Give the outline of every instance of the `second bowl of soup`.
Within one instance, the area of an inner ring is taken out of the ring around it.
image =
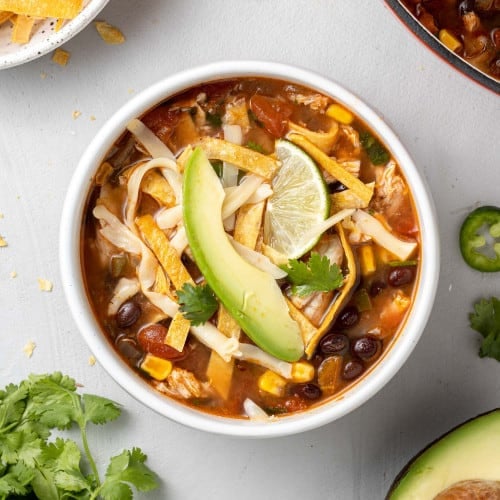
[[[416,344],[430,312],[438,277],[438,247],[434,213],[426,188],[405,149],[379,116],[346,90],[314,73],[284,65],[258,62],[232,62],[209,65],[170,77],[140,94],[110,119],[84,154],[70,186],[61,227],[62,274],[69,305],[84,336],[100,363],[125,389],[151,408],[183,424],[219,433],[244,436],[277,436],[306,430],[338,418],[366,401],[394,375]]]

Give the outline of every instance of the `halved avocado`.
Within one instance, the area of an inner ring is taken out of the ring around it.
[[[244,331],[257,345],[270,354],[284,361],[297,361],[304,353],[304,345],[298,324],[290,316],[288,306],[276,281],[268,274],[250,264],[239,255],[229,241],[222,222],[222,205],[225,194],[219,179],[205,154],[200,148],[196,148],[187,161],[184,174],[183,205],[184,224],[191,251],[197,264],[209,285],[222,303]]]
[[[387,500],[432,500],[436,498],[500,498],[497,496],[451,496],[449,488],[454,484],[456,490],[473,492],[474,489],[489,488],[500,490],[500,408],[465,422],[431,444],[415,457],[400,473],[394,482],[387,496]],[[447,490],[447,495],[437,496]]]

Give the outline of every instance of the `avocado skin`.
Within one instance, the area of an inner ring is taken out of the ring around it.
[[[228,239],[224,230],[221,217],[224,194],[221,184],[205,154],[200,148],[196,148],[187,161],[184,174],[183,209],[185,229],[190,246],[196,262],[207,282],[222,303],[247,335],[262,349],[279,359],[290,362],[298,361],[304,353],[304,346],[300,330],[296,322],[291,319],[286,302],[275,280],[270,276],[246,262],[234,249]]]
[[[493,479],[500,480],[500,407],[472,418],[456,426],[429,444],[415,456],[409,462],[397,475],[388,492],[385,500],[431,500],[447,487],[457,482],[470,479]],[[463,460],[468,461],[472,458],[467,455],[467,450],[459,446],[462,438],[472,436],[476,445],[480,447],[482,442],[490,444],[493,439],[497,441],[496,451],[493,467],[496,471],[497,477],[489,478],[481,478],[482,461],[476,461],[471,468],[469,477],[457,477],[450,483],[442,487],[430,497],[423,496],[417,491],[419,487],[435,469],[439,468],[439,463],[432,454],[446,448],[453,447],[456,451],[454,460]]]

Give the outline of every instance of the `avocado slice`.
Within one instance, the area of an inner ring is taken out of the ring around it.
[[[288,307],[277,283],[271,276],[248,263],[235,251],[228,238],[223,226],[222,215],[222,205],[225,194],[219,179],[204,152],[200,148],[196,148],[189,158],[185,167],[183,189],[183,209],[184,223],[189,244],[196,263],[210,286],[222,303],[244,331],[257,345],[270,354],[282,360],[293,362],[298,360],[304,353],[304,345],[298,324],[290,317]]]
[[[387,496],[387,500],[431,500],[455,483],[461,483],[461,488],[491,481],[500,481],[500,409],[496,409],[466,422],[452,430],[427,447],[404,468],[396,479]]]

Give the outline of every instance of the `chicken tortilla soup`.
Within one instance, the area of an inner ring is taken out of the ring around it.
[[[107,154],[95,176],[85,210],[82,234],[82,266],[89,300],[105,335],[124,361],[159,392],[201,411],[232,418],[267,419],[300,412],[337,396],[357,382],[383,357],[403,326],[415,294],[421,255],[418,223],[408,183],[391,153],[354,112],[327,96],[307,88],[279,80],[260,78],[238,78],[197,86],[174,96],[127,124],[127,130]]]

